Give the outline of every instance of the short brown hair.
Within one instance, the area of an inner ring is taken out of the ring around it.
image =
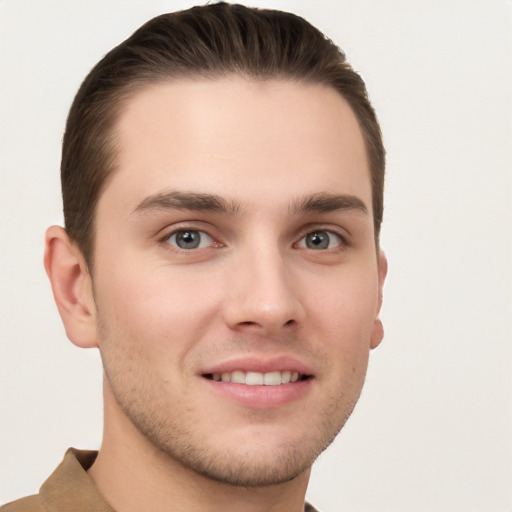
[[[288,79],[331,86],[343,96],[356,115],[365,140],[371,176],[375,237],[378,241],[383,212],[383,197],[385,154],[379,124],[369,100],[364,82],[348,63],[344,54],[336,45],[305,20],[291,13],[218,3],[157,16],[142,26],[129,38],[109,52],[91,71],[82,84],[70,109],[63,143],[61,175],[65,225],[69,235],[79,246],[89,266],[92,264],[95,209],[101,193],[117,165],[113,128],[125,101],[144,86],[173,78],[213,79],[232,74],[264,79]]]

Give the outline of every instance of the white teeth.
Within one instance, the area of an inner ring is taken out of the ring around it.
[[[263,385],[264,381],[264,376],[262,373],[256,372],[247,372],[245,376],[245,384],[250,385]]]
[[[231,382],[243,384],[247,383],[246,382],[246,380],[245,373],[241,371],[235,371],[231,373]]]
[[[212,374],[212,379],[216,381],[229,382],[248,385],[263,385],[272,386],[297,382],[300,376],[298,372],[284,371],[276,371],[265,373],[248,371],[246,372],[238,370],[233,372],[215,373]]]
[[[275,372],[265,373],[263,376],[263,381],[264,385],[278,385],[282,383],[281,374],[281,373],[277,371]]]

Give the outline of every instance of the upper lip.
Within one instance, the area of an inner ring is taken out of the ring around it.
[[[312,369],[305,363],[292,356],[285,355],[270,357],[252,355],[250,356],[240,356],[211,365],[200,371],[201,375],[228,373],[235,371],[255,372],[266,373],[278,371],[286,371],[297,372],[302,375],[312,376]]]

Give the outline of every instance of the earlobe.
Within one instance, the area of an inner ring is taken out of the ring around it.
[[[375,318],[370,343],[370,348],[373,349],[377,347],[381,342],[384,336],[384,330],[382,322],[378,317],[381,309],[383,298],[383,288],[388,268],[387,258],[383,252],[379,250],[378,259],[378,302],[376,316],[376,320]]]
[[[58,226],[52,226],[46,231],[44,265],[48,276],[50,280],[56,304],[61,317],[68,337],[75,345],[85,348],[97,347],[96,332],[96,310],[92,290],[91,278],[83,256],[77,247],[70,239],[66,231]]]
[[[379,318],[377,318],[374,322],[370,343],[370,347],[371,349],[375,349],[381,342],[383,340],[384,334],[383,324]]]

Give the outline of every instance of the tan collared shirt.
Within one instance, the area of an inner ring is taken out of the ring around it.
[[[62,462],[41,487],[39,494],[23,498],[0,507],[1,512],[116,512],[99,493],[86,472],[92,465],[97,455],[97,451],[84,451],[70,448],[66,453]],[[305,512],[316,512],[312,506],[305,504]]]
[[[39,494],[23,498],[0,507],[2,512],[115,512],[99,493],[86,472],[92,465],[97,455],[97,451],[83,451],[70,448],[66,453],[62,462],[40,488]]]

